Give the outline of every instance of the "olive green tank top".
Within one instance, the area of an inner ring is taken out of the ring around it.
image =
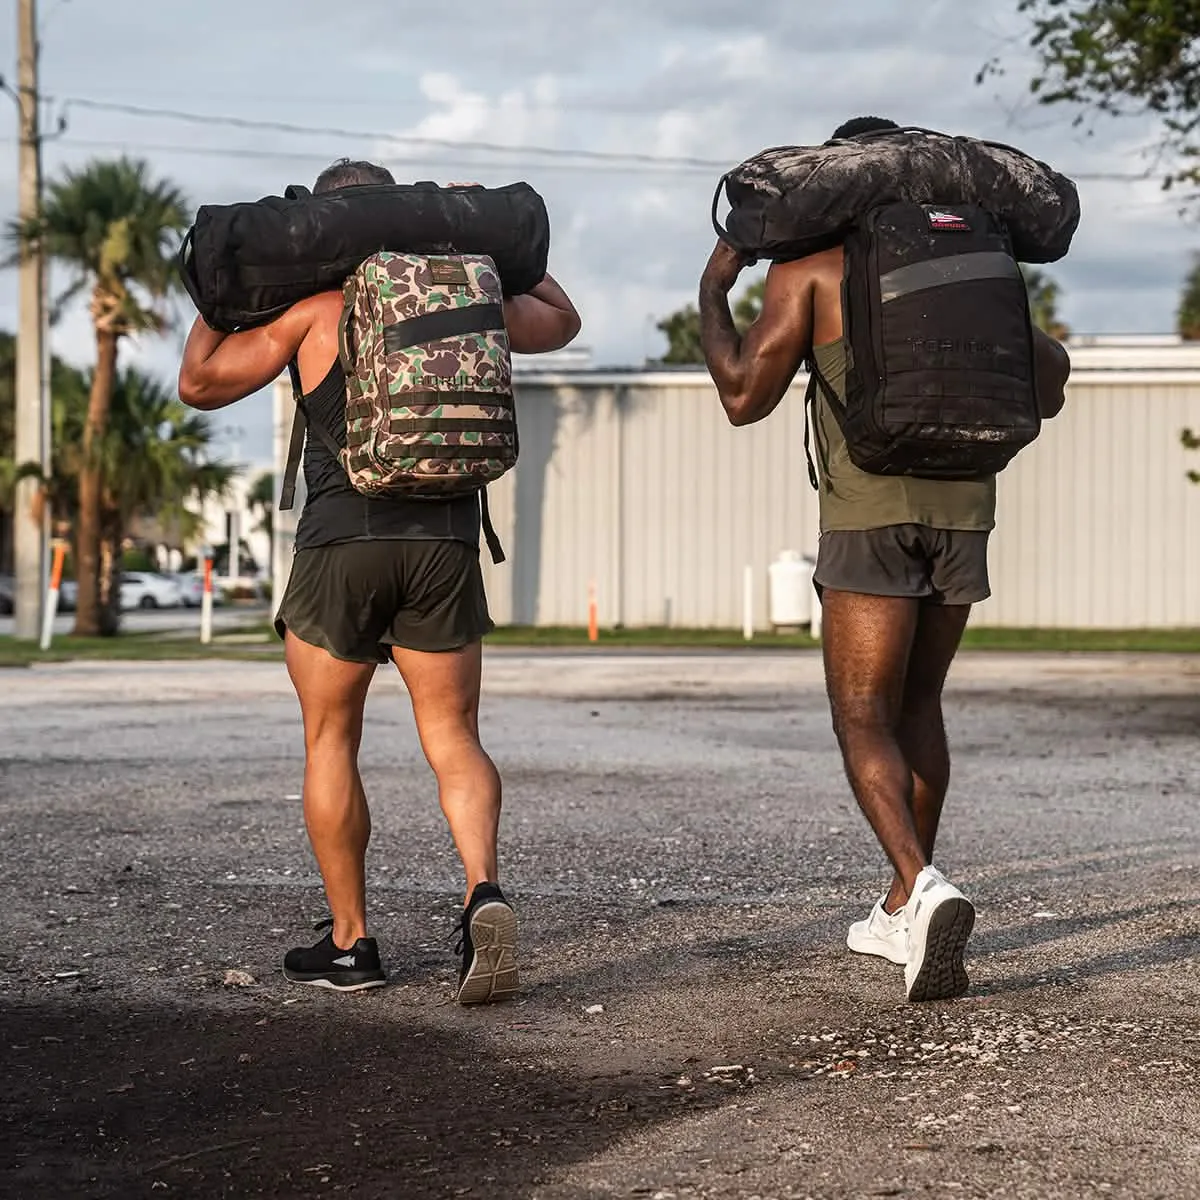
[[[867,530],[902,524],[915,524],[938,529],[982,531],[992,530],[995,522],[996,478],[967,482],[918,479],[905,476],[883,476],[866,473],[852,464],[842,432],[823,392],[818,389],[814,409],[815,457],[820,478],[819,501],[821,531]],[[848,349],[845,339],[813,347],[817,366],[839,400],[844,399]]]

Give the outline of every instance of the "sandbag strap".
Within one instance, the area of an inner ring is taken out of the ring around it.
[[[395,353],[415,346],[456,336],[505,330],[503,308],[499,303],[484,303],[423,314],[385,327],[383,337],[385,353]]]

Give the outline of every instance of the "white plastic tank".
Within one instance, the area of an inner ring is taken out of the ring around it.
[[[777,628],[801,628],[811,622],[814,597],[812,582],[814,563],[795,550],[784,550],[768,568],[770,624]]]

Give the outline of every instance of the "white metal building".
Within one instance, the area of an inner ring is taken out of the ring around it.
[[[580,625],[587,621],[589,587],[594,583],[602,626],[740,627],[745,566],[753,567],[755,626],[768,628],[767,567],[785,549],[816,556],[817,499],[808,482],[803,449],[803,378],[769,420],[741,430],[729,426],[705,371],[583,369],[521,374],[517,385],[522,458],[515,472],[490,490],[493,516],[510,561],[495,568],[483,557],[493,616],[503,624]],[[1200,347],[1165,338],[1096,339],[1071,346],[1073,370],[1066,409],[1001,477],[998,525],[990,554],[994,597],[976,610],[975,623],[1007,627],[1124,628],[1200,626],[1200,487],[1187,481],[1188,468],[1200,468],[1200,454],[1185,452],[1179,434],[1186,425],[1200,430]],[[282,384],[277,393],[278,479],[291,417],[291,395]],[[286,575],[291,523],[283,521],[275,557],[278,580]]]

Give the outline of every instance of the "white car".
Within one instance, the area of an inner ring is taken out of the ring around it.
[[[200,572],[176,574],[167,577],[178,583],[181,591],[181,603],[187,608],[197,608],[201,606],[203,594],[203,578]],[[221,590],[214,586],[213,591],[213,602],[215,606],[223,603],[223,598]]]
[[[182,591],[178,582],[161,575],[147,572],[124,572],[121,577],[120,602],[122,610],[168,608],[179,607],[183,602]]]

